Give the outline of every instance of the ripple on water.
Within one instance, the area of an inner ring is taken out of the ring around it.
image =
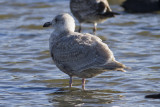
[[[40,3],[35,3],[29,6],[32,8],[41,8],[39,9],[54,7],[51,5],[47,4],[43,2],[38,2]]]
[[[10,19],[11,18],[18,17],[16,15],[12,14],[0,14],[0,18],[1,20],[6,19]]]
[[[45,17],[28,17],[24,20],[40,20],[44,18]]]
[[[158,34],[153,34],[149,31],[140,31],[142,32],[137,32],[137,35],[145,36],[152,37],[160,38],[160,35]]]
[[[43,29],[43,26],[41,25],[36,25],[32,24],[30,25],[23,25],[16,28],[19,29],[28,29],[29,30],[30,29],[35,30],[39,30]]]
[[[67,105],[83,106],[87,105],[90,106],[92,105],[96,106],[97,104],[97,106],[105,104],[109,104],[115,102],[117,100],[119,100],[124,97],[122,96],[114,93],[118,93],[111,90],[93,90],[83,91],[79,89],[75,88],[70,89],[66,88],[60,88],[60,89],[53,93],[48,94],[48,95],[50,98],[49,97],[49,101],[54,104],[54,106],[58,105],[62,106]]]

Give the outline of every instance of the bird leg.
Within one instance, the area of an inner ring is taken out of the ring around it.
[[[82,90],[85,90],[85,78],[83,78],[82,81]]]
[[[96,34],[97,27],[97,23],[94,23],[93,33]]]
[[[80,33],[81,32],[81,28],[82,24],[80,23],[78,31]]]
[[[72,76],[70,76],[69,85],[70,89],[72,86]]]

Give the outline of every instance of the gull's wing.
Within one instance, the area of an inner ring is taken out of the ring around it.
[[[105,12],[111,12],[112,11],[107,0],[99,0],[99,2],[97,2],[97,10],[96,10],[100,15],[100,13],[103,14]]]
[[[56,64],[61,70],[64,69],[68,71],[72,70],[73,71],[80,71],[85,70],[91,68],[97,68],[104,65],[111,60],[115,59],[114,58],[113,54],[110,50],[106,44],[102,43],[101,39],[95,36],[89,34],[85,34],[75,33],[73,35],[65,36],[58,40],[57,43],[54,44],[51,49],[51,55]]]

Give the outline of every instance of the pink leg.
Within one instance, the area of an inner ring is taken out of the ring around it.
[[[72,76],[70,76],[69,85],[70,89],[72,86]]]
[[[85,90],[85,78],[83,78],[82,81],[82,90]]]
[[[95,36],[97,28],[97,23],[94,23],[94,25],[93,32]]]

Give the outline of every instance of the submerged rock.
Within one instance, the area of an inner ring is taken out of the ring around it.
[[[154,94],[152,95],[146,95],[145,98],[151,98],[156,99],[160,99],[160,94]]]
[[[126,12],[135,13],[144,13],[156,11],[160,10],[160,0],[126,0],[126,1],[122,3],[122,6]]]

